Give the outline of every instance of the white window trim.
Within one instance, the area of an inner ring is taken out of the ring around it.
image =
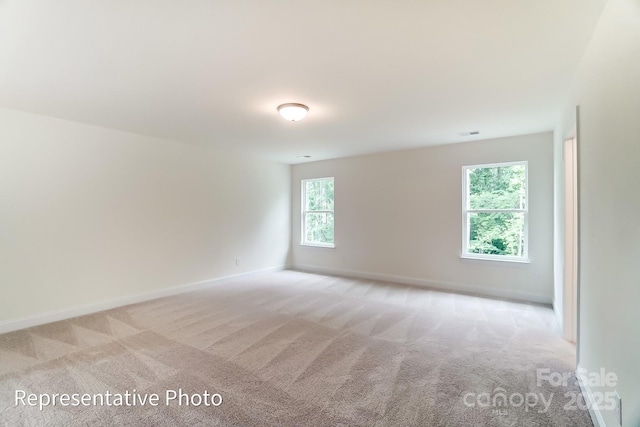
[[[528,175],[529,171],[528,161],[517,161],[513,162],[508,162],[462,166],[462,249],[460,257],[464,259],[511,262],[520,263],[529,263],[529,238],[528,234],[529,226],[529,179]],[[469,169],[490,168],[512,166],[517,165],[525,165],[525,191],[526,209],[469,209],[468,190],[468,173]],[[471,212],[489,212],[493,213],[508,212],[519,212],[524,213],[524,249],[522,257],[503,255],[479,254],[468,252],[468,243],[469,227],[468,214]]]
[[[330,213],[334,215],[334,222],[335,220],[335,210],[322,210],[306,211],[306,182],[320,181],[328,179],[333,179],[335,184],[335,177],[328,177],[305,179],[301,180],[301,244],[303,246],[323,248],[335,248],[335,230],[334,233],[334,243],[328,243],[310,242],[305,239],[306,235],[305,231],[306,217],[307,212],[320,213]]]

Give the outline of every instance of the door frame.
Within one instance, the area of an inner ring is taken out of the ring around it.
[[[564,329],[563,334],[565,339],[573,343],[577,343],[578,281],[578,233],[577,154],[577,135],[563,140],[564,192],[564,254],[563,289],[563,312],[564,318],[563,323]]]

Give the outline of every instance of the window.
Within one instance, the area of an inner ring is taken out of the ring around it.
[[[334,177],[325,178],[302,180],[302,245],[330,247],[334,247]]]
[[[528,261],[528,192],[527,162],[515,162],[498,164],[467,166],[463,167],[463,230],[462,257],[511,261]]]

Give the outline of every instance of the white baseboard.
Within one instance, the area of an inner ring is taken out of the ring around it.
[[[474,285],[445,282],[440,281],[374,273],[358,271],[338,269],[309,265],[294,264],[292,268],[298,271],[349,277],[372,280],[378,280],[424,287],[433,289],[458,292],[483,296],[494,297],[550,305],[552,301],[551,297],[542,295],[512,290],[490,288]]]
[[[578,379],[578,383],[581,389],[584,399],[588,406],[588,408],[594,427],[607,427],[603,417],[601,412],[593,397],[593,393],[589,385],[589,384],[583,382],[580,375],[576,375]],[[581,369],[578,365],[578,371]]]
[[[7,320],[0,322],[0,334],[67,319],[128,305],[202,289],[212,286],[219,285],[240,278],[267,272],[278,271],[289,268],[291,266],[283,265],[230,275],[229,275],[152,291],[118,298],[110,300],[92,304],[74,307],[67,309],[14,319]]]

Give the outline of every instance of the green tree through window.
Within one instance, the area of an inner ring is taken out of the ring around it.
[[[302,181],[303,208],[302,214],[302,244],[334,247],[334,178],[329,178],[311,179]]]
[[[464,230],[465,238],[463,252],[466,256],[476,254],[482,257],[506,257],[527,258],[527,238],[526,234],[528,209],[527,190],[527,162],[506,164],[464,167],[464,174],[465,183]]]

